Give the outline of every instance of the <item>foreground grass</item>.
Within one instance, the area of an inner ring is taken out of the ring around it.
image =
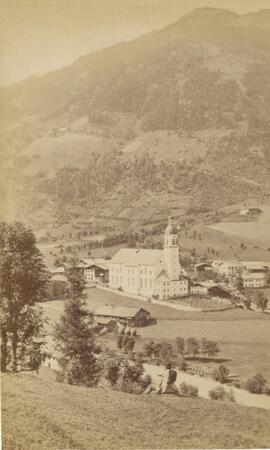
[[[90,389],[55,383],[53,371],[43,369],[40,376],[30,374],[4,375],[2,380],[3,402],[3,450],[76,449],[90,449],[165,448],[257,448],[270,447],[270,412],[258,409],[241,407],[235,404],[217,402],[200,399],[187,399],[170,396],[138,396],[100,389]]]

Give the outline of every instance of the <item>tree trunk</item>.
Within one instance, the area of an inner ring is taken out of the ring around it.
[[[7,331],[2,326],[1,335],[1,370],[2,372],[6,372],[8,355],[8,344]]]

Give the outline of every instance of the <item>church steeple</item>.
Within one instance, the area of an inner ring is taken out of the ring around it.
[[[168,224],[165,230],[165,247],[179,246],[178,245],[178,240],[177,229],[175,225],[173,223],[173,217],[171,216],[169,216],[168,220]]]
[[[179,255],[178,240],[177,228],[173,223],[173,218],[171,215],[168,219],[168,224],[165,231],[165,235],[164,256],[166,268],[168,275],[171,280],[175,280],[179,279],[180,271]]]

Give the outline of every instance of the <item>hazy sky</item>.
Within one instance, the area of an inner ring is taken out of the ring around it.
[[[36,73],[44,73],[71,63],[80,56],[108,46],[120,41],[129,40],[154,29],[160,28],[177,20],[180,16],[197,7],[208,6],[234,10],[240,14],[261,9],[270,8],[270,0],[0,0],[0,85],[6,85]]]

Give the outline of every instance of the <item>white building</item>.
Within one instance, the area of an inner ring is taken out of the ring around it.
[[[243,274],[242,273],[243,287],[246,288],[256,288],[265,287],[267,284],[267,274],[258,272],[259,273],[253,272],[254,273],[247,272]]]
[[[242,263],[243,262],[235,261],[223,261],[218,265],[213,264],[214,269],[221,274],[228,277],[238,276],[241,275],[245,268],[244,267]]]
[[[84,277],[87,283],[99,283],[103,284],[108,282],[109,278],[109,270],[108,261],[104,259],[98,258],[100,259],[82,259],[80,263],[76,266],[79,268],[83,270]]]
[[[167,298],[171,296],[183,296],[188,295],[189,286],[187,277],[185,277],[185,272],[181,269],[179,261],[179,252],[177,231],[172,222],[171,217],[165,231],[164,250],[150,249],[134,249],[126,248],[120,249],[116,255],[108,262],[109,266],[109,286],[115,289],[122,289],[123,291],[148,297],[155,296],[159,298]]]

